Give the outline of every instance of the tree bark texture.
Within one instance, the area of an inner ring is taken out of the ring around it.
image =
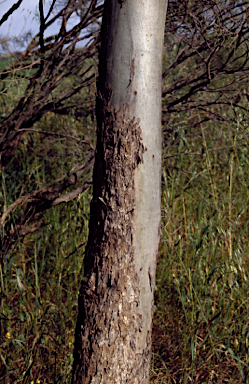
[[[161,67],[164,30],[167,0],[106,0],[102,28],[102,44],[100,56],[97,103],[97,112],[98,126],[96,156],[93,179],[93,198],[91,205],[89,236],[84,263],[84,276],[79,295],[79,310],[75,336],[74,362],[72,383],[113,384],[145,384],[149,382],[149,375],[151,355],[151,335],[154,301],[156,262],[160,233],[161,165]]]

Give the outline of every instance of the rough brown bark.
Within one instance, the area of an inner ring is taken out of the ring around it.
[[[87,274],[82,283],[79,300],[84,305],[79,314],[78,324],[81,340],[76,338],[76,348],[80,362],[75,373],[76,382],[117,383],[142,383],[148,376],[148,370],[150,358],[150,334],[148,334],[148,348],[138,355],[136,348],[136,340],[142,326],[138,305],[139,301],[139,280],[136,272],[134,260],[134,240],[135,184],[137,166],[142,159],[144,150],[139,124],[134,120],[130,120],[127,116],[127,109],[126,105],[120,111],[115,111],[105,106],[103,124],[105,128],[105,134],[103,138],[103,146],[98,153],[96,164],[95,175],[98,180],[97,184],[103,188],[95,194],[91,208],[92,212],[89,243],[85,261],[85,270]],[[95,354],[94,360],[91,354]]]

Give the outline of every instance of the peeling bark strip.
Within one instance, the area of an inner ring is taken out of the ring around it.
[[[120,111],[106,111],[103,130],[105,134],[103,139],[104,143],[103,156],[101,163],[105,181],[100,196],[95,196],[91,208],[95,213],[99,211],[99,215],[93,214],[91,218],[90,231],[94,231],[95,239],[89,239],[89,246],[87,250],[85,264],[88,274],[83,280],[80,292],[79,302],[84,303],[84,308],[79,315],[76,340],[75,360],[77,361],[73,382],[82,383],[110,384],[127,383],[133,384],[146,382],[149,373],[150,359],[150,333],[148,343],[149,347],[140,354],[136,349],[137,344],[136,339],[142,328],[142,317],[139,311],[139,279],[135,270],[134,255],[134,225],[136,168],[143,158],[144,148],[142,143],[141,130],[138,122],[127,117],[128,107],[124,106]],[[95,171],[100,168],[96,164]]]

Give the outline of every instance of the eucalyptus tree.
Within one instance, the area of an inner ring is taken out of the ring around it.
[[[167,1],[163,0],[105,0],[101,37],[102,41],[99,65],[99,76],[97,88],[97,119],[98,123],[97,142],[93,180],[93,196],[91,208],[89,236],[84,263],[84,273],[79,296],[79,309],[75,340],[73,383],[148,383],[151,355],[151,336],[154,301],[156,262],[160,233],[161,127],[161,67],[165,20]]]

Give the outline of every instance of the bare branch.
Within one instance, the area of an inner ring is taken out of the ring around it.
[[[83,165],[79,164],[72,169],[66,174],[42,187],[41,189],[33,191],[25,196],[20,197],[5,210],[0,219],[0,226],[4,226],[6,220],[9,214],[15,210],[18,205],[22,205],[25,203],[30,203],[35,202],[35,204],[48,202],[48,206],[52,206],[56,196],[64,191],[67,187],[72,186],[79,182],[82,175],[90,169],[93,165],[95,157],[93,155],[87,163]],[[55,188],[51,188],[51,186],[56,184],[64,179],[64,181]],[[62,202],[64,198],[60,197]],[[63,201],[69,201],[68,199]],[[54,205],[58,205],[56,202]],[[76,196],[78,192],[76,192]]]
[[[66,193],[62,195],[50,202],[46,204],[41,205],[37,210],[36,208],[36,213],[33,218],[37,220],[42,215],[40,214],[47,210],[62,203],[66,203],[76,198],[82,193],[91,185],[92,185],[92,180],[90,177],[88,181],[87,181],[82,185],[73,191]],[[43,220],[36,222],[29,226],[25,226],[26,223],[21,217],[20,222],[24,221],[24,224],[17,224],[14,229],[14,230],[9,231],[12,236],[18,235],[19,237],[23,237],[31,233],[33,233],[42,227],[47,225],[48,223],[49,222],[44,222]],[[27,217],[26,220],[27,221],[30,221],[30,218],[27,220]]]
[[[79,142],[80,143],[88,145],[92,150],[96,150],[95,149],[91,143],[85,140],[80,139],[76,137],[69,135],[68,135],[61,133],[50,132],[39,130],[28,128],[23,128],[17,131],[20,131],[18,132],[28,131],[42,134],[47,135],[53,136],[62,137]]]
[[[39,4],[40,20],[40,25],[39,40],[42,54],[45,53],[44,41],[44,37],[45,23],[43,7],[43,0],[39,0]]]
[[[11,8],[4,14],[0,21],[0,26],[4,23],[15,10],[18,9],[18,8],[21,4],[23,0],[19,0],[18,2],[13,4]]]

